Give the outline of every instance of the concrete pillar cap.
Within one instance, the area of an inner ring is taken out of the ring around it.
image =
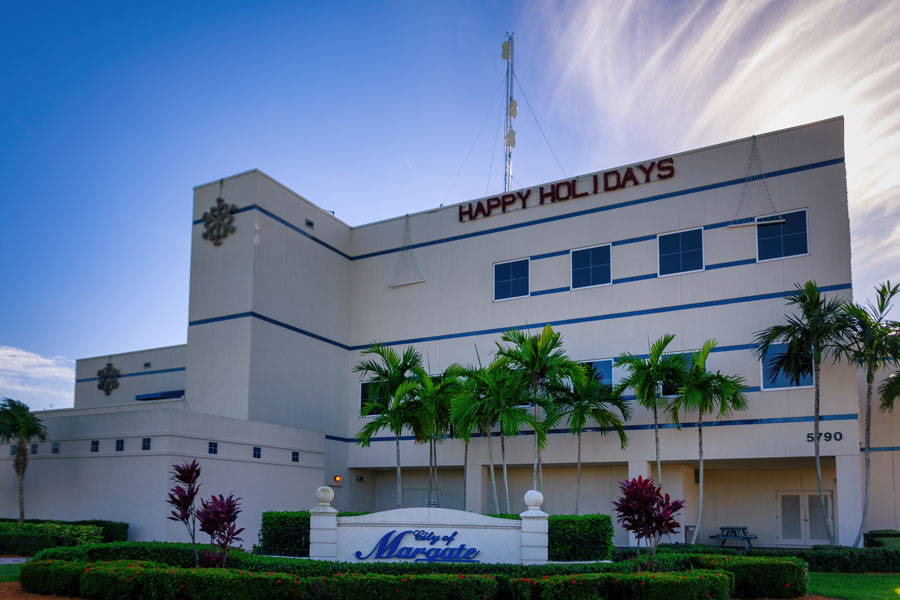
[[[540,510],[544,499],[543,495],[540,491],[536,490],[530,490],[525,493],[524,498],[525,503],[529,510]]]
[[[330,506],[330,505],[334,498],[334,491],[331,487],[323,485],[317,488],[315,493],[317,502],[318,502],[319,506],[324,507]]]

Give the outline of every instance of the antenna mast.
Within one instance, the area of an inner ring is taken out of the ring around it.
[[[507,39],[503,42],[501,57],[507,62],[506,69],[506,110],[504,143],[505,157],[504,192],[509,192],[511,187],[512,155],[512,150],[515,146],[515,132],[512,126],[512,119],[517,118],[517,104],[513,97],[514,81],[514,42],[512,33],[507,33]]]

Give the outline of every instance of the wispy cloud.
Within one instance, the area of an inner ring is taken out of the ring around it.
[[[555,109],[595,115],[594,127],[603,133],[602,148],[630,145],[634,154],[629,160],[657,150],[677,151],[836,116],[845,115],[845,145],[849,192],[855,293],[859,297],[870,296],[875,283],[884,279],[900,280],[900,72],[900,12],[891,1],[738,1],[653,3],[640,0],[598,2],[590,0],[569,10],[547,9],[542,19],[564,43],[554,60],[563,78]],[[596,150],[601,165],[606,152]]]
[[[64,408],[73,406],[74,393],[75,361],[67,358],[58,356],[46,357],[18,348],[0,345],[0,396],[11,397],[26,403],[33,410],[41,410],[51,408]]]

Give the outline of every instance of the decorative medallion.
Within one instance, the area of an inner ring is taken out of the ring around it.
[[[233,214],[237,210],[234,204],[226,204],[223,198],[219,197],[216,200],[216,205],[203,214],[204,226],[205,230],[202,235],[203,239],[209,240],[213,242],[215,246],[220,246],[223,239],[236,231]]]
[[[118,380],[120,375],[120,371],[114,367],[111,362],[107,362],[106,366],[97,372],[99,380],[97,387],[105,393],[108,397],[114,389],[118,388]]]

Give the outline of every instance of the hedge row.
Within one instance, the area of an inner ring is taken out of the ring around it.
[[[43,549],[58,546],[72,546],[78,544],[87,544],[100,542],[102,538],[101,528],[91,525],[74,525],[48,522],[44,523],[25,523],[20,525],[16,522],[0,522],[0,549],[5,553],[25,555],[31,556]]]
[[[538,579],[524,578],[514,579],[509,582],[513,597],[525,600],[595,600],[599,598],[606,600],[654,599],[667,600],[691,600],[696,599],[729,600],[733,581],[731,574],[713,571],[696,570],[691,572],[676,572],[672,573],[644,572],[629,574],[610,573],[582,574],[567,576],[554,576]]]
[[[550,561],[574,561],[609,560],[613,554],[613,524],[610,516],[601,514],[583,515],[550,515],[548,522],[548,553]],[[254,551],[260,554],[305,557],[309,555],[309,511],[266,511],[262,515],[259,544]],[[519,519],[519,515],[509,514],[489,515],[490,516],[511,519]],[[353,516],[367,513],[340,512],[338,516]]]
[[[402,576],[433,574],[494,575],[498,580],[501,598],[509,597],[508,581],[521,578],[540,579],[547,577],[597,573],[633,573],[638,568],[634,562],[527,565],[510,564],[402,563],[346,563],[260,556],[235,549],[230,552],[228,564],[235,569],[253,572],[279,572],[302,578],[309,577],[335,576],[340,573],[398,575]],[[657,569],[670,571],[713,568],[731,573],[734,577],[735,597],[748,597],[792,598],[803,594],[806,587],[806,567],[802,560],[794,558],[778,558],[708,555],[685,555],[668,554],[657,556]],[[35,560],[53,559],[86,562],[114,561],[120,559],[153,561],[171,566],[187,568],[195,564],[190,544],[148,542],[101,544],[47,550],[36,556]]]
[[[869,547],[882,547],[886,546],[891,547],[897,547],[900,543],[900,531],[894,530],[872,530],[864,534],[864,546]]]
[[[32,593],[78,596],[91,600],[129,600],[136,598],[155,600],[243,600],[295,598],[316,598],[322,600],[357,598],[391,598],[395,600],[413,600],[424,597],[436,600],[480,600],[497,597],[497,582],[489,575],[470,576],[462,575],[406,575],[350,574],[327,577],[299,577],[286,573],[254,573],[232,569],[182,569],[144,561],[116,561],[105,563],[52,561],[32,561],[23,566],[20,579],[24,591]]]
[[[101,541],[105,543],[121,541],[127,541],[128,535],[129,524],[125,522],[110,521],[95,519],[76,521],[50,520],[34,519],[26,519],[24,523],[56,523],[70,525],[88,525],[100,527],[102,531],[102,537]],[[0,518],[0,524],[12,522],[18,523],[18,519],[10,518]]]

